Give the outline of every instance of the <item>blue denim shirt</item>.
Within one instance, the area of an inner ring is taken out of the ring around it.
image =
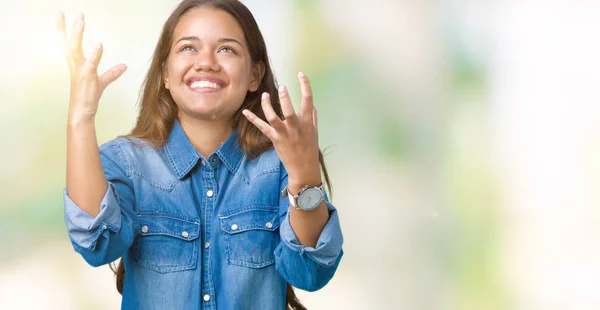
[[[65,220],[73,247],[91,266],[100,266],[123,257],[126,272],[121,309],[285,309],[286,282],[306,291],[315,291],[327,284],[334,274],[343,254],[342,245],[343,239],[336,209],[327,201],[330,217],[315,248],[302,246],[297,239],[290,225],[288,200],[281,197],[281,192],[287,183],[287,173],[273,148],[254,159],[247,158],[239,145],[237,129],[210,157],[205,158],[196,151],[187,138],[180,124],[176,121],[165,146],[158,149],[141,140],[132,141],[121,137],[102,145],[100,151],[103,168],[109,185],[101,204],[101,212],[94,218],[81,209],[70,199],[65,189]]]

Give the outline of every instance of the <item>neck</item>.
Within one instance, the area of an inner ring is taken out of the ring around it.
[[[231,121],[213,120],[192,119],[184,117],[180,117],[179,119],[181,126],[190,142],[201,155],[207,158],[224,142],[229,138],[233,131]]]

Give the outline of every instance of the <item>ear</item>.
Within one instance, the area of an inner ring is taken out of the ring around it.
[[[257,91],[261,83],[265,73],[265,66],[263,62],[262,61],[257,63],[253,66],[253,68],[251,74],[251,76],[248,91],[253,92]]]
[[[162,78],[166,89],[170,89],[170,87],[168,77],[168,70],[166,65],[163,65],[162,70]]]

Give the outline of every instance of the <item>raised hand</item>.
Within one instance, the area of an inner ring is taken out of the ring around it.
[[[113,82],[121,76],[127,68],[124,64],[120,64],[113,67],[100,76],[98,75],[97,68],[102,56],[103,49],[100,43],[96,45],[92,54],[88,59],[85,58],[82,49],[82,40],[84,31],[85,23],[83,14],[80,15],[73,24],[70,37],[67,37],[65,26],[65,20],[63,12],[58,12],[56,19],[56,28],[62,40],[63,51],[68,63],[70,71],[70,95],[69,118],[70,122],[93,119],[96,114],[100,97],[107,86]]]
[[[280,87],[279,94],[282,110],[285,120],[281,120],[275,112],[272,106],[268,93],[263,93],[261,103],[267,123],[248,110],[244,110],[243,114],[272,141],[278,155],[288,173],[288,184],[292,187],[301,187],[305,185],[318,186],[321,182],[318,139],[317,113],[313,103],[312,91],[307,77],[303,73],[299,73],[298,78],[301,88],[302,95],[300,113],[295,113],[288,91],[285,87]]]

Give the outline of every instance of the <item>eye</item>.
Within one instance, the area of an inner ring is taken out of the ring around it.
[[[231,53],[235,54],[235,51],[231,48],[227,46],[220,48],[218,52],[221,53],[219,52]]]
[[[181,51],[196,51],[196,48],[192,45],[187,45],[183,46],[180,50]]]

